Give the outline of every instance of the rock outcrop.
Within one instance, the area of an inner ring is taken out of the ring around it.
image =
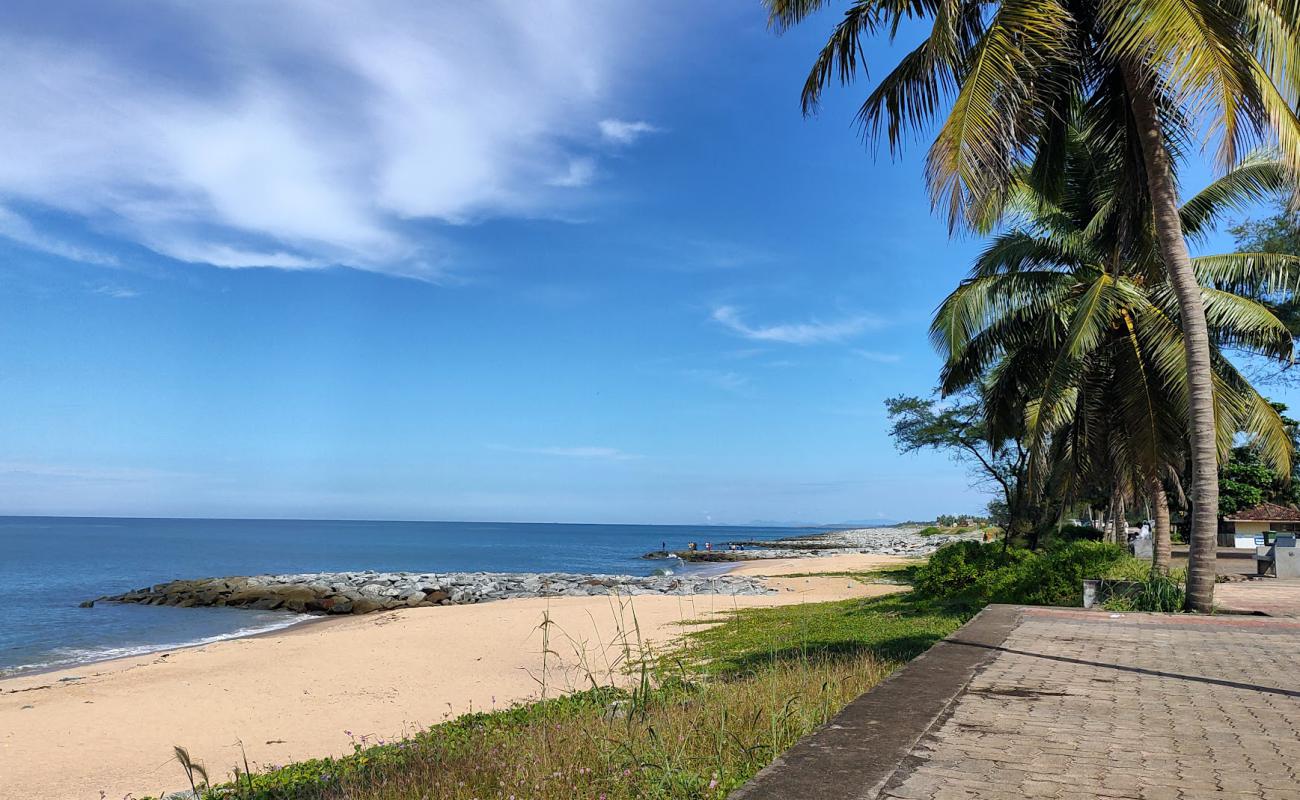
[[[402,608],[465,604],[524,597],[592,596],[616,593],[626,595],[662,594],[669,595],[717,594],[732,595],[758,595],[772,593],[760,579],[738,576],[626,576],[555,573],[423,573],[365,571],[361,572],[288,574],[178,580],[81,603],[88,607],[99,601],[187,607],[202,606],[278,610],[312,614],[360,614]]]

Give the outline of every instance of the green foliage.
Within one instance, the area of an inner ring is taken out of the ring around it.
[[[1068,524],[1059,526],[1052,533],[1052,538],[1058,541],[1101,541],[1104,535],[1103,531],[1093,526]]]
[[[940,514],[934,519],[935,525],[940,527],[977,526],[990,524],[994,521],[991,518],[968,514],[961,515],[945,514]]]
[[[999,527],[1023,534],[1032,527],[1030,521],[1037,512],[1029,493],[1024,491],[1026,462],[1024,453],[1014,439],[993,436],[986,425],[984,399],[977,391],[967,390],[959,402],[944,403],[936,399],[902,395],[886,399],[886,408],[891,424],[890,433],[900,453],[911,453],[928,449],[947,454],[957,462],[966,465],[977,482],[997,491],[1000,498],[989,504],[990,517]]]
[[[1101,606],[1107,610],[1121,612],[1160,612],[1167,613],[1180,611],[1184,607],[1185,593],[1184,582],[1172,576],[1153,576],[1148,574],[1124,587],[1122,591],[1115,591]]]
[[[1261,458],[1256,448],[1252,446],[1241,446],[1233,449],[1230,459],[1221,469],[1220,486],[1220,514],[1229,515],[1265,502],[1288,504],[1295,502],[1295,489]]]
[[[971,615],[967,609],[943,607],[921,601],[913,593],[843,601],[738,610],[723,623],[691,633],[684,657],[706,673],[730,676],[754,674],[775,664],[851,657],[866,653],[884,661],[901,662],[915,657],[962,624]]]
[[[914,588],[919,596],[935,599],[966,601],[980,607],[1003,595],[1003,583],[1014,575],[1020,564],[1035,557],[1030,551],[1020,548],[1009,548],[996,544],[986,546],[975,542],[956,542],[940,548],[918,572]]]
[[[1300,216],[1290,211],[1284,202],[1279,202],[1275,207],[1275,213],[1260,220],[1248,220],[1232,225],[1227,229],[1234,238],[1237,251],[1245,253],[1272,253],[1300,255]]]
[[[1051,544],[1042,553],[1014,547],[1008,548],[999,543],[983,544],[968,541],[949,544],[939,549],[917,573],[915,591],[920,598],[978,609],[990,603],[1072,606],[1081,605],[1082,580],[1099,577],[1127,555],[1122,547],[1099,542],[1079,541]]]
[[[1126,556],[1103,572],[1092,577],[1110,581],[1120,581],[1141,582],[1147,580],[1151,575],[1152,563],[1148,560]],[[1186,567],[1171,570],[1169,577],[1178,582],[1185,581]]]
[[[979,525],[961,526],[949,526],[931,525],[917,531],[917,535],[923,536],[954,535],[958,535],[980,530],[983,528]]]

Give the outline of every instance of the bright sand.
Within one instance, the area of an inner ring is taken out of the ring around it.
[[[644,640],[662,648],[682,633],[681,621],[704,618],[727,609],[863,597],[889,592],[895,587],[824,578],[775,578],[768,583],[780,593],[761,597],[646,595],[623,599],[592,597],[508,600],[475,605],[415,609],[309,623],[272,634],[0,680],[0,797],[30,800],[99,800],[102,790],[109,799],[181,789],[186,780],[172,756],[172,745],[182,745],[219,780],[240,762],[239,740],[254,767],[345,753],[352,747],[347,731],[371,741],[401,736],[467,711],[499,708],[538,697],[542,672],[542,620],[549,612],[549,647],[564,656],[562,665],[551,664],[546,678],[550,693],[582,687],[587,670],[606,678],[624,652],[619,633],[633,631],[633,615]],[[841,555],[810,559],[784,559],[741,564],[734,572],[760,575],[863,570],[904,560],[890,556]]]

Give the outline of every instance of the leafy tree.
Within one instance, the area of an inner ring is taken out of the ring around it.
[[[885,400],[896,449],[905,454],[927,449],[943,452],[970,468],[975,484],[999,492],[1000,499],[989,505],[990,514],[1003,529],[1007,538],[1032,535],[1037,510],[1024,478],[1028,464],[1028,454],[1015,439],[992,444],[984,421],[983,404],[977,396],[969,393],[956,402],[945,404],[936,399],[902,395]]]
[[[1223,468],[1220,480],[1221,514],[1228,516],[1266,501],[1276,502],[1278,492],[1279,476],[1275,471],[1263,463],[1252,447],[1234,448],[1232,455]]]
[[[1291,475],[1280,472],[1262,455],[1257,442],[1251,441],[1233,448],[1230,456],[1222,468],[1220,477],[1221,515],[1227,516],[1265,502],[1287,505],[1300,505],[1300,460],[1293,460]],[[1300,422],[1285,416],[1286,405],[1273,403],[1292,443],[1293,452],[1300,444]]]
[[[1217,537],[1218,475],[1213,362],[1210,335],[1178,207],[1176,165],[1190,138],[1205,130],[1217,141],[1217,162],[1225,169],[1237,163],[1252,142],[1274,142],[1287,165],[1300,165],[1300,121],[1294,110],[1300,90],[1300,4],[1270,0],[764,0],[778,31],[797,24],[819,9],[845,1],[847,6],[813,65],[803,88],[803,111],[813,112],[828,84],[851,81],[863,65],[863,38],[878,34],[892,39],[905,21],[920,19],[933,23],[927,39],[905,55],[868,95],[858,114],[866,133],[887,139],[896,153],[910,131],[926,129],[943,108],[948,110],[927,157],[926,173],[934,204],[946,210],[950,226],[990,230],[1002,217],[1022,155],[1033,155],[1050,177],[1067,136],[1071,110],[1080,103],[1098,112],[1098,134],[1115,140],[1130,191],[1118,199],[1140,207],[1154,224],[1159,253],[1180,310],[1187,385],[1193,516],[1187,602],[1191,610],[1212,611]]]
[[[1260,220],[1249,220],[1237,223],[1228,228],[1229,233],[1233,236],[1239,252],[1277,253],[1281,254],[1300,255],[1300,216],[1289,210],[1285,201],[1279,203],[1274,213]]]

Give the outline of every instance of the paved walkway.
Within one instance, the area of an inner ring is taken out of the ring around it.
[[[1262,578],[1247,581],[1219,584],[1215,586],[1215,605],[1221,612],[1261,614],[1269,616],[1300,618],[1300,580],[1288,579]]]
[[[740,798],[906,798],[913,800],[1061,798],[1300,798],[1300,620],[1242,616],[1122,615],[1074,610],[994,606],[885,683],[853,703],[831,725],[800,743],[735,795]]]

